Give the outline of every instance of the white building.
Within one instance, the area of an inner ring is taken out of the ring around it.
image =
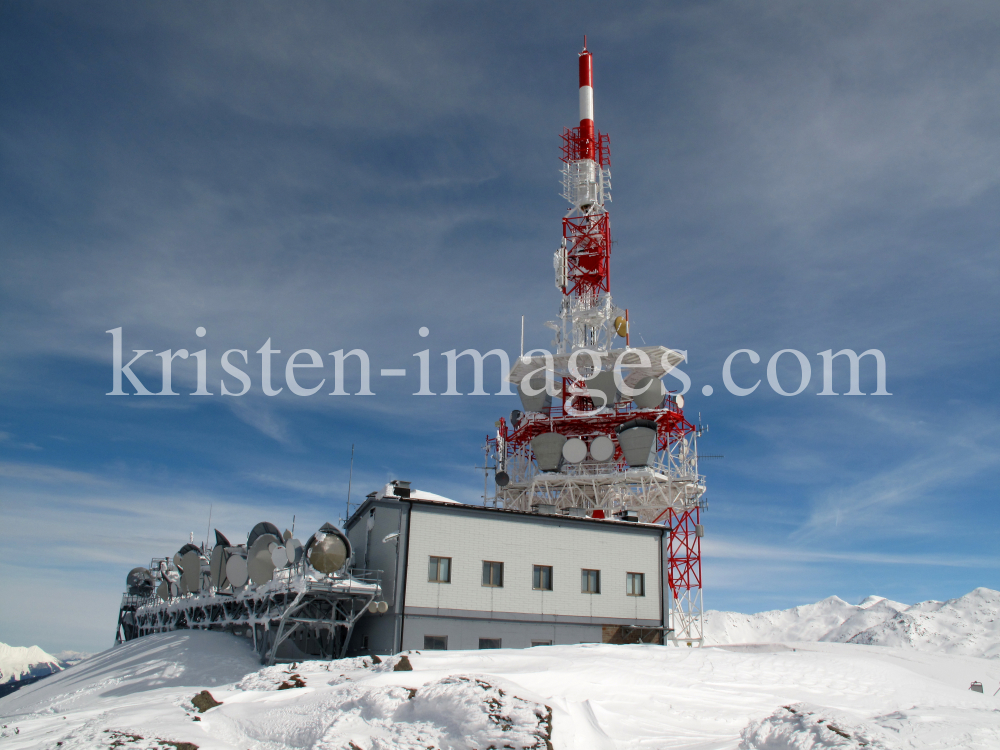
[[[384,614],[368,614],[357,623],[349,654],[388,653],[414,649],[522,648],[534,645],[591,642],[662,642],[669,610],[664,572],[667,568],[668,527],[620,520],[516,511],[461,504],[435,495],[408,490],[407,483],[392,483],[381,493],[372,493],[345,523],[358,568],[382,571],[383,597],[389,608]]]

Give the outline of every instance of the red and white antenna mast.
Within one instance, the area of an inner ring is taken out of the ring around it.
[[[510,421],[498,420],[496,436],[487,438],[487,453],[496,460],[496,494],[483,500],[524,512],[553,506],[561,513],[662,523],[670,528],[667,577],[670,594],[670,639],[690,644],[703,641],[700,544],[703,531],[699,518],[706,483],[698,471],[697,439],[701,432],[683,417],[683,397],[667,393],[661,378],[685,359],[683,354],[662,346],[630,347],[627,312],[615,306],[610,295],[610,139],[595,127],[593,59],[585,41],[579,60],[579,126],[562,132],[562,194],[571,206],[562,219],[562,240],[554,258],[556,285],[562,293],[559,319],[546,324],[556,331],[555,354],[520,356],[507,378],[517,384],[523,410],[512,411]],[[617,336],[626,348],[614,350]],[[590,356],[577,356],[586,349]]]
[[[594,92],[592,54],[586,49],[586,37],[583,50],[579,55],[579,98],[580,122],[578,127],[564,130],[562,137],[562,195],[572,206],[563,219],[563,240],[555,256],[556,285],[565,294],[560,315],[562,325],[556,324],[558,353],[579,348],[609,348],[613,337],[612,322],[622,311],[614,308],[610,295],[610,223],[606,203],[611,201],[611,187],[609,137],[596,130],[594,116]]]

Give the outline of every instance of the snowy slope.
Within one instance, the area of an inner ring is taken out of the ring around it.
[[[35,678],[48,675],[63,669],[64,665],[55,657],[36,646],[26,647],[15,647],[0,643],[0,684],[5,684],[30,678]]]
[[[940,652],[1000,658],[1000,592],[985,588],[978,588],[965,596],[945,602],[929,601],[910,606],[878,597],[869,597],[857,605],[851,605],[834,596],[816,603],[785,610],[778,610],[749,615],[739,613],[710,611],[705,614],[705,636],[709,644],[750,643],[786,643],[802,641],[835,642],[890,646]]]
[[[366,658],[261,668],[246,642],[225,634],[187,631],[147,637],[99,655],[0,700],[0,744],[6,750],[108,748],[150,750],[189,743],[203,750],[428,750],[500,747],[563,750],[687,749],[742,750],[865,748],[869,750],[1000,747],[1000,698],[967,690],[974,678],[993,688],[1000,680],[1000,661],[889,648],[830,643],[690,649],[645,645],[622,646],[587,644],[515,650],[412,652],[405,655],[409,671],[397,671],[398,655],[377,666]],[[220,704],[199,715],[190,701],[205,688]]]

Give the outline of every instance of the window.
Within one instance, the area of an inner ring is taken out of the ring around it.
[[[503,563],[499,562],[483,561],[482,585],[492,587],[503,587]]]
[[[497,638],[479,638],[479,649],[501,649],[501,639]]]
[[[448,646],[447,645],[448,640],[447,636],[424,635],[424,650],[447,650]]]
[[[531,640],[531,647],[542,646],[552,646],[552,640]]]
[[[362,642],[361,646],[363,650],[368,650],[369,648],[369,637],[370,636],[366,635],[362,637]]]
[[[644,581],[644,573],[627,573],[626,590],[628,596],[645,596]]]
[[[533,565],[533,590],[551,591],[553,587],[552,584],[552,566]]]
[[[429,561],[428,578],[429,582],[451,583],[451,558],[430,556]]]
[[[600,594],[600,570],[594,570],[582,569],[581,593]]]

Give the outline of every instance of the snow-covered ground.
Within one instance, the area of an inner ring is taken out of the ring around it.
[[[708,643],[719,644],[759,642],[783,643],[801,641],[833,642],[888,646],[931,652],[991,657],[1000,657],[1000,592],[985,588],[978,588],[966,595],[946,602],[929,601],[910,606],[878,597],[869,597],[858,605],[851,605],[835,596],[810,605],[749,615],[739,613],[709,611],[705,618],[705,633]]]
[[[990,695],[1000,681],[1000,660],[855,644],[821,643],[734,645],[697,649],[654,646],[572,645],[517,650],[416,652],[406,654],[409,671],[398,671],[400,656],[375,665],[368,658],[261,668],[246,641],[220,633],[179,632],[144,638],[105,652],[0,700],[1,744],[5,750],[99,748],[146,750],[166,747],[247,750],[289,748],[369,749],[552,748],[568,750],[643,748],[735,749],[822,748],[913,749],[1000,748],[1000,699]],[[221,704],[199,714],[191,701],[204,689]],[[985,694],[968,691],[973,679],[989,688]]]

